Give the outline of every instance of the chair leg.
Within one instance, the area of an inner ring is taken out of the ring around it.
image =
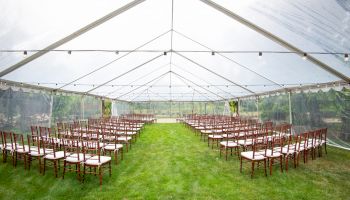
[[[264,159],[264,171],[266,177],[267,175],[266,163],[266,159]]]
[[[270,175],[272,175],[272,166],[274,158],[270,158],[272,159],[270,160],[269,161]]]
[[[283,171],[283,167],[282,163],[283,159],[281,155],[280,157],[280,169],[282,173]]]
[[[80,163],[78,163],[77,166],[78,176],[78,180],[81,181],[81,176]],[[85,165],[84,164],[84,166],[85,166]]]
[[[57,178],[58,177],[57,166],[57,160],[52,161],[54,162],[54,169],[55,177]]]
[[[285,158],[286,172],[288,172],[288,162],[289,156],[287,155],[286,154]]]
[[[110,178],[112,174],[111,163],[111,162],[109,162],[109,172]]]
[[[118,151],[116,149],[114,152],[115,162],[117,166],[118,163]]]
[[[242,157],[240,157],[240,171],[242,174]]]
[[[226,146],[226,156],[225,154],[226,158],[226,162],[227,161],[228,149]]]
[[[46,159],[44,158],[43,162],[44,160],[43,169],[43,175],[45,175],[46,167]]]
[[[254,171],[255,163],[256,162],[252,161],[252,166],[251,177],[252,179],[254,175]]]
[[[100,165],[98,168],[99,173],[100,187],[102,184],[102,168]]]
[[[41,169],[42,166],[41,161],[41,157],[38,157],[39,167],[39,172],[40,174],[42,170]]]
[[[62,179],[64,179],[64,177],[66,170],[66,161],[64,159],[64,163],[63,170]]]

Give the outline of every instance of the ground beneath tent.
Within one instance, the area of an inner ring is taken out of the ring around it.
[[[97,177],[89,176],[84,184],[80,184],[74,174],[70,174],[63,179],[55,179],[51,167],[45,176],[40,175],[35,164],[30,172],[24,171],[22,162],[15,170],[9,163],[0,163],[0,199],[117,199],[348,199],[350,195],[350,152],[333,148],[329,149],[328,155],[313,161],[305,165],[301,164],[297,169],[291,169],[288,174],[279,172],[276,167],[273,176],[263,177],[262,169],[258,171],[254,179],[250,179],[248,167],[243,174],[239,174],[239,163],[236,156],[227,161],[219,157],[219,152],[208,148],[206,143],[199,141],[199,137],[194,135],[191,131],[179,124],[153,124],[146,127],[140,138],[126,155],[124,160],[117,166],[113,165],[113,174],[111,178],[106,174],[103,180],[103,185],[100,189]]]

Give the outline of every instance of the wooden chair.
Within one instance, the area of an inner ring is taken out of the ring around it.
[[[27,165],[27,160],[29,152],[29,146],[27,145],[25,145],[24,141],[23,134],[16,134],[14,133],[13,135],[15,147],[14,154],[15,152],[14,158],[15,156],[14,163],[15,168],[17,165],[17,161],[19,160],[23,160],[24,162],[24,169],[26,169]]]
[[[283,171],[283,164],[282,166],[283,161],[283,157],[282,150],[284,141],[284,137],[280,136],[274,136],[273,138],[272,136],[271,147],[271,148],[266,150],[266,156],[268,160],[270,171],[270,175],[272,175],[272,167],[274,163],[275,159],[278,159],[280,165],[280,169],[282,173]]]
[[[260,162],[264,162],[264,170],[265,176],[267,176],[266,167],[266,163],[267,159],[266,155],[267,145],[267,140],[264,136],[264,138],[255,138],[253,141],[252,147],[252,151],[249,151],[241,152],[240,167],[240,171],[242,174],[242,170],[243,160],[248,160],[246,161],[251,162],[252,169],[251,172],[251,178],[253,178],[254,174],[255,163],[258,163],[258,167]]]
[[[65,155],[64,156],[64,151],[60,151],[57,148],[56,138],[43,138],[42,141],[43,150],[44,154],[43,161],[44,161],[43,168],[43,175],[45,174],[46,168],[46,161],[48,161],[53,162],[54,170],[54,174],[56,178],[58,177],[58,173],[60,169],[60,160],[64,159]]]
[[[123,144],[119,144],[118,141],[118,134],[112,129],[111,128],[109,132],[107,132],[103,130],[102,133],[102,141],[104,145],[101,148],[103,152],[103,155],[106,155],[106,152],[109,152],[111,156],[112,151],[113,152],[116,165],[117,163],[118,165],[118,154],[121,153],[121,158],[123,161]]]
[[[237,139],[236,135],[239,134],[239,130],[234,130],[236,131],[228,131],[222,136],[227,139],[224,141],[220,142],[220,158],[222,153],[225,153],[225,158],[227,161],[227,156],[229,152],[228,151],[230,148],[231,154],[231,156],[233,152],[233,148],[235,151],[235,155],[236,153],[239,159],[240,146],[237,141]],[[229,136],[230,135],[232,136]]]
[[[27,137],[28,147],[29,145],[28,162],[28,170],[30,170],[31,164],[32,161],[36,159],[37,161],[38,159],[39,169],[39,173],[41,173],[42,163],[42,158],[44,155],[43,149],[42,149],[40,137],[37,135],[28,135]]]
[[[288,168],[289,160],[292,159],[294,160],[294,168],[296,168],[297,164],[297,158],[299,154],[300,142],[300,137],[299,135],[292,137],[294,136],[290,135],[289,136],[287,140],[287,144],[282,148],[282,153],[284,158],[285,164],[286,172],[288,172]],[[294,142],[293,140],[294,137]]]
[[[219,140],[220,142],[223,138],[222,134],[223,132],[222,126],[216,125],[215,125],[212,130],[212,134],[209,134],[208,137],[208,145],[209,147],[211,141],[211,146],[213,150],[213,146],[216,141],[216,145],[219,146]]]
[[[81,141],[74,139],[61,139],[63,145],[64,153],[64,162],[62,179],[64,179],[64,178],[66,171],[76,172],[78,180],[81,181],[81,165],[86,159],[90,157],[90,156],[83,153],[82,149],[83,145]],[[70,167],[72,166],[76,167],[74,168]]]
[[[8,132],[4,131],[2,132],[3,142],[3,152],[2,150],[3,156],[3,161],[4,163],[7,162],[8,155],[9,156],[11,157],[13,166],[15,165],[15,146],[13,137],[13,133],[12,132]]]
[[[103,169],[107,164],[109,169],[109,174],[111,177],[111,157],[107,156],[103,156],[99,155],[101,154],[100,142],[95,140],[90,140],[82,142],[84,143],[83,148],[84,155],[87,154],[92,157],[90,157],[84,161],[83,180],[84,183],[85,176],[86,174],[90,174],[99,175],[100,186],[102,185],[102,181]],[[97,170],[90,171],[86,171],[86,167],[89,167],[97,169]]]

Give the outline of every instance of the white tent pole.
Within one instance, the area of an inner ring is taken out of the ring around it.
[[[91,23],[83,27],[69,35],[59,40],[48,46],[42,50],[28,57],[4,70],[0,72],[0,77],[2,77],[21,67],[26,64],[38,58],[52,50],[62,45],[83,34],[98,26],[111,19],[141,3],[145,1],[146,0],[135,0],[114,11]]]
[[[213,8],[219,11],[233,19],[250,28],[254,30],[275,42],[288,49],[299,54],[301,56],[303,56],[305,52],[284,40],[269,32],[249,21],[229,10],[214,2],[210,0],[200,0],[200,1]],[[322,62],[314,57],[310,55],[308,55],[308,59],[307,60],[313,63],[326,71],[343,80],[349,83],[350,83],[350,77],[347,76],[328,65]]]
[[[293,122],[292,118],[292,114],[291,99],[291,93],[289,90],[288,94],[289,104],[289,112],[290,124],[294,123]]]

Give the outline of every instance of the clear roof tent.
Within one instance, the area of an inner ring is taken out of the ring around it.
[[[350,81],[350,63],[344,61],[344,55],[350,48],[348,22],[350,18],[348,7],[339,1],[319,1],[315,7],[312,1],[305,3],[298,1],[288,2],[276,1],[266,2],[250,0],[241,1],[177,0],[119,1],[107,1],[102,5],[96,1],[85,1],[82,9],[77,2],[69,2],[67,11],[63,1],[52,4],[39,1],[30,5],[18,0],[7,3],[1,15],[5,15],[10,8],[19,9],[21,14],[11,14],[12,17],[1,17],[4,29],[0,32],[0,41],[3,45],[0,57],[0,71],[1,79],[38,86],[44,86],[55,91],[63,90],[127,101],[215,101],[262,94],[271,91],[282,90],[295,87],[340,81]],[[46,19],[39,19],[38,6],[45,12]],[[62,42],[50,49],[44,49],[58,41]],[[303,52],[307,53],[307,60],[302,59]],[[291,45],[301,51],[291,51]],[[243,19],[238,20],[231,16],[237,15]],[[27,57],[23,58],[23,51],[27,50]],[[273,13],[277,13],[279,17],[274,17]],[[36,54],[42,54],[31,60]],[[267,38],[265,31],[269,33]]]

